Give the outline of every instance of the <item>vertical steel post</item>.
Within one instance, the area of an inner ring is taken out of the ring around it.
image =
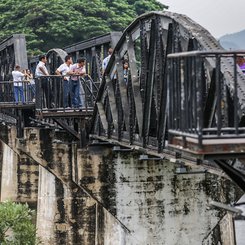
[[[237,112],[238,108],[237,109],[238,105],[237,107],[238,102],[237,93],[237,66],[236,62],[237,60],[237,56],[235,53],[233,58],[234,62],[234,100],[233,98],[234,104],[234,121],[235,133],[237,136],[238,132],[238,116]]]
[[[221,89],[220,82],[221,84],[220,77],[220,55],[216,54],[216,65],[215,76],[216,88],[217,106],[217,135],[220,136],[221,134],[222,121],[221,108]]]

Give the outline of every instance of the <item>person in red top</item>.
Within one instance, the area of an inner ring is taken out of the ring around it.
[[[81,101],[80,91],[82,88],[82,86],[80,86],[80,81],[79,77],[81,76],[85,76],[86,72],[86,59],[84,58],[79,58],[76,64],[70,66],[70,70],[69,74],[71,75],[70,82],[70,89],[71,97],[72,107],[77,107],[82,106],[83,101]]]

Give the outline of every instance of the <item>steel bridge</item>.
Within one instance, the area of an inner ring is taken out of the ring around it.
[[[152,12],[139,17],[122,33],[113,33],[95,38],[61,49],[52,49],[47,53],[50,76],[48,76],[48,90],[49,104],[44,100],[44,92],[40,82],[36,78],[36,98],[35,103],[29,94],[28,83],[23,82],[26,100],[24,104],[15,104],[13,98],[13,85],[11,74],[15,63],[19,63],[23,69],[29,67],[33,72],[37,61],[36,56],[27,60],[24,35],[14,35],[0,44],[0,78],[0,123],[16,125],[19,138],[23,137],[23,128],[30,126],[64,129],[83,147],[90,143],[97,144],[105,142],[115,145],[117,150],[134,149],[141,151],[143,158],[175,158],[180,161],[190,161],[197,164],[213,164],[221,168],[245,191],[245,176],[243,170],[235,168],[237,161],[243,165],[242,159],[245,153],[245,76],[236,64],[237,56],[245,55],[245,51],[225,51],[210,33],[187,17],[183,15],[167,12]],[[84,105],[81,109],[64,107],[62,77],[53,75],[55,70],[63,61],[66,54],[71,54],[74,59],[82,55],[87,58],[87,69],[89,76],[82,80]],[[114,46],[114,51],[104,74],[102,73],[101,62],[110,46]],[[126,83],[123,74],[123,60],[129,60],[129,71]]]

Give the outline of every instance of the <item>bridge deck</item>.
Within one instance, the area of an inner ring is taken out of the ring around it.
[[[240,155],[245,154],[245,138],[236,138],[226,139],[222,138],[210,139],[202,139],[201,146],[199,144],[199,140],[196,138],[186,137],[184,141],[182,137],[174,137],[168,147],[177,150],[185,152],[190,153],[197,156],[205,156],[205,158],[212,158],[215,156],[222,155],[223,157],[228,156],[230,157],[236,155]]]
[[[34,102],[28,103],[23,103],[25,104],[21,103],[17,104],[12,102],[0,102],[0,109],[12,109],[10,108],[19,109],[33,109],[35,108],[35,104]]]
[[[93,114],[93,109],[92,107],[90,108],[80,108],[82,109],[74,108],[63,108],[47,109],[43,109],[40,111],[36,110],[37,115],[42,115],[42,117],[47,117],[58,118],[63,117],[61,118],[67,117],[76,118],[85,117],[89,116],[90,118]]]

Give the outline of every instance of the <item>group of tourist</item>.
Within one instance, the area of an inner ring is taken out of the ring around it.
[[[83,87],[81,84],[80,77],[84,77],[86,74],[86,62],[85,58],[79,58],[75,64],[73,64],[72,56],[68,55],[65,58],[65,62],[58,67],[55,72],[57,76],[58,75],[62,76],[63,82],[63,106],[66,108],[70,107],[69,102],[69,94],[71,99],[71,107],[76,108],[84,106],[84,101],[83,96],[84,92]],[[46,65],[47,60],[45,56],[40,56],[38,65],[37,65],[35,73],[35,78],[40,79],[41,85],[45,99],[47,108],[51,107],[50,98],[50,93],[48,85],[48,79],[49,74]]]
[[[65,58],[65,62],[58,67],[55,72],[56,75],[62,76],[63,82],[63,108],[82,108],[85,104],[84,92],[84,88],[80,80],[86,76],[86,58],[79,58],[75,64],[73,64],[72,56],[68,54]],[[14,84],[14,95],[15,103],[17,104],[20,102],[24,104],[25,102],[23,87],[23,83],[25,82],[29,85],[25,87],[32,92],[34,99],[35,93],[35,84],[33,76],[30,72],[30,70],[22,71],[19,65],[16,65],[14,71],[12,72]],[[47,67],[46,68],[47,59],[45,55],[41,55],[39,58],[39,62],[36,67],[35,72],[35,79],[39,79],[45,103],[45,107],[50,108],[51,106],[51,93],[49,85],[49,73]],[[113,52],[113,48],[109,48],[108,52],[108,56],[104,58],[102,65],[102,70],[104,74],[105,71],[111,56]],[[123,64],[124,80],[127,85],[128,78],[128,61],[124,59]],[[116,77],[116,74],[113,75]]]
[[[65,58],[65,62],[58,67],[55,72],[57,76],[58,75],[62,76],[63,82],[63,106],[68,109],[70,106],[74,108],[79,108],[85,106],[84,89],[81,83],[81,79],[86,75],[86,58],[79,58],[75,64],[73,64],[72,56],[68,55]],[[27,87],[32,94],[33,99],[35,95],[35,83],[32,75],[28,69],[22,72],[20,66],[16,64],[14,72],[12,72],[14,84],[14,98],[17,105],[20,102],[25,103],[23,87],[23,81],[27,82]],[[45,55],[41,55],[39,58],[39,62],[36,68],[35,73],[35,78],[39,78],[41,83],[41,87],[44,95],[47,109],[51,106],[50,100],[50,93],[48,85],[48,79],[49,73],[46,66],[47,59]],[[127,86],[128,80],[128,69],[129,65],[127,60],[123,60],[123,73],[124,81]],[[108,51],[108,56],[103,60],[102,67],[104,73],[109,62],[111,56],[113,52],[112,47]],[[239,56],[237,59],[237,63],[244,74],[245,72],[245,58]],[[112,76],[112,78],[117,79],[116,71]]]
[[[57,68],[56,73],[57,75],[61,75],[63,80],[63,89],[64,107],[69,107],[69,103],[68,99],[70,94],[72,108],[73,107],[81,107],[84,105],[83,96],[80,95],[84,92],[80,82],[80,77],[86,76],[86,62],[85,58],[79,58],[75,64],[73,64],[72,57],[68,54],[65,58],[65,62]],[[14,98],[16,104],[21,103],[25,104],[24,92],[23,85],[25,82],[29,82],[28,85],[35,95],[35,83],[32,75],[29,70],[21,71],[20,65],[16,65],[15,69],[12,73],[14,84]],[[39,58],[39,62],[36,67],[35,72],[35,79],[39,79],[41,84],[41,88],[45,99],[45,105],[48,109],[51,105],[51,95],[49,89],[49,73],[46,66],[47,60],[46,55],[40,55]]]
[[[25,82],[27,86],[26,86],[28,91],[31,91],[32,95],[33,94],[32,98],[34,98],[35,90],[35,83],[32,75],[29,69],[25,70],[22,73],[20,66],[16,64],[15,69],[12,73],[14,84],[14,98],[17,105],[20,100],[23,104],[25,104],[25,100],[23,84]]]

